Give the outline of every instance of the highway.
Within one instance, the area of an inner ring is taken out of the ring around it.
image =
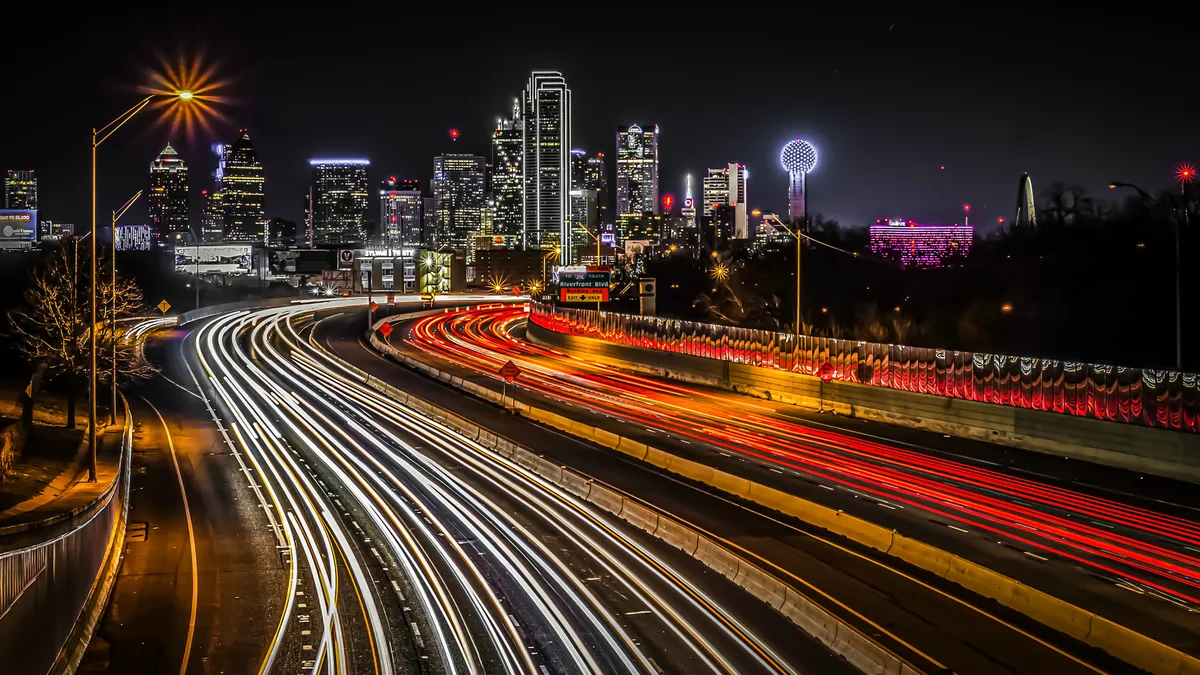
[[[365,322],[361,314],[324,319],[315,333],[319,342],[350,363],[402,389],[465,416],[558,462],[604,481],[672,513],[763,564],[829,611],[873,634],[883,644],[936,672],[941,667],[960,673],[1133,673],[1130,667],[993,603],[964,601],[938,579],[873,555],[871,551],[794,521],[785,521],[766,509],[725,498],[720,492],[680,479],[627,456],[518,417],[378,355],[362,338]],[[491,374],[471,374],[467,368],[424,355],[440,367],[477,382],[497,383]],[[402,319],[392,337],[393,344],[402,344],[413,322]],[[578,414],[580,410],[560,404],[562,414]],[[629,428],[626,423],[609,418],[611,428]],[[518,396],[531,395],[522,388]]]
[[[524,370],[518,394],[571,416],[715,465],[896,528],[1106,615],[1187,651],[1196,651],[1197,621],[1192,600],[1196,579],[1195,506],[1178,487],[1135,497],[1141,477],[1124,476],[1124,493],[1114,472],[1091,471],[1097,484],[1075,485],[1068,476],[1082,473],[1076,462],[1067,476],[1049,474],[1036,481],[999,463],[1014,451],[999,449],[989,457],[985,445],[950,441],[921,445],[918,434],[894,434],[907,440],[896,440],[884,424],[844,428],[846,421],[811,421],[780,405],[723,392],[619,372],[520,340],[524,314],[518,309],[440,315],[401,325],[390,341],[455,372],[496,387],[496,369],[510,358]]]
[[[314,310],[349,309],[363,321],[364,298],[227,314],[205,322],[193,332],[195,388],[204,392],[264,506],[286,580],[259,672],[307,670],[332,673],[565,673],[588,672],[841,673],[853,670],[813,640],[804,639],[784,620],[725,580],[511,462],[363,385],[311,336],[321,322]]]

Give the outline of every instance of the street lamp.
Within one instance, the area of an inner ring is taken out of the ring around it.
[[[595,234],[578,223],[577,225],[581,231],[596,240],[597,250],[596,266],[598,267],[602,265],[601,256],[601,246],[602,244],[599,232],[599,224],[597,227],[597,233]],[[601,311],[601,302],[597,300],[597,311]],[[611,282],[611,275],[610,277],[610,284]]]
[[[116,234],[117,220],[139,199],[143,192],[139,189],[120,209],[112,211],[111,232],[111,285],[112,303],[110,316],[111,344],[111,395],[110,424],[116,425],[117,385],[117,375],[116,342],[117,338],[116,327],[117,299]]]
[[[91,282],[89,311],[90,339],[89,400],[89,482],[95,482],[97,477],[97,436],[96,423],[97,401],[97,353],[98,345],[96,340],[97,268],[96,205],[96,160],[97,148],[113,134],[154,100],[161,97],[173,97],[183,101],[191,101],[195,95],[189,91],[179,91],[169,94],[154,93],[147,96],[138,103],[101,128],[92,130],[91,148]]]
[[[547,272],[546,267],[547,259],[553,257],[557,258],[561,256],[561,246],[557,245],[554,248],[543,256],[543,264],[542,283],[545,284]]]
[[[1175,313],[1176,371],[1183,372],[1182,357],[1181,269],[1180,223],[1175,219],[1174,226]],[[1180,166],[1176,173],[1183,199],[1182,207],[1184,226],[1188,224],[1188,209],[1186,201],[1186,186],[1193,178],[1195,174],[1195,169],[1187,164]],[[1134,189],[1146,203],[1156,205],[1160,203],[1143,189],[1130,183],[1114,181],[1110,183],[1110,189],[1125,187]]]

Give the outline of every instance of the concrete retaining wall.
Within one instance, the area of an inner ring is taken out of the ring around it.
[[[621,367],[688,382],[731,389],[746,394],[816,409],[832,410],[840,414],[990,442],[1200,483],[1200,435],[1145,427],[836,381],[824,385],[815,377],[711,359],[613,344],[600,340],[562,334],[527,323],[527,336],[534,342]]]

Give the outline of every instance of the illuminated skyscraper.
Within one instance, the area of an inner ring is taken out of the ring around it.
[[[721,169],[709,169],[703,183],[703,215],[711,218],[715,206],[728,205],[734,207],[728,216],[722,216],[731,222],[731,236],[744,239],[749,237],[746,185],[747,173],[745,166],[738,163],[731,163]]]
[[[223,239],[224,229],[224,217],[221,199],[221,192],[217,189],[201,191],[203,203],[202,207],[201,236],[202,240],[207,243],[219,242]]]
[[[658,126],[644,130],[635,124],[629,127],[617,129],[616,189],[617,193],[617,218],[632,218],[648,212],[657,215],[661,214],[659,198],[659,177]]]
[[[152,225],[159,238],[167,239],[190,232],[190,221],[188,203],[188,170],[186,165],[169,143],[152,163],[150,169],[150,188],[146,198]]]
[[[380,190],[381,226],[381,245],[388,248],[403,247],[419,247],[422,243],[422,199],[419,180],[397,180],[394,176],[383,182]]]
[[[38,210],[38,190],[37,179],[34,170],[10,170],[6,173],[4,185],[4,208],[19,210]]]
[[[486,207],[485,193],[486,159],[479,156],[460,154],[450,154],[435,157],[432,187],[436,223],[432,242],[435,247],[447,246],[454,249],[466,251],[472,236],[480,232],[482,225],[482,212]]]
[[[498,120],[492,136],[491,190],[493,201],[493,230],[497,235],[520,235],[523,229],[523,134],[524,130],[519,99],[514,99],[511,120]]]
[[[807,141],[798,138],[786,143],[781,153],[781,164],[789,174],[789,218],[791,222],[806,225],[807,217],[807,197],[806,178],[807,174],[813,171],[817,162],[817,152],[814,146]]]
[[[242,128],[235,143],[215,147],[219,155],[219,164],[216,176],[221,194],[220,200],[226,239],[231,241],[254,242],[264,241],[267,222],[265,215],[265,180],[262,167],[247,130]]]
[[[367,242],[366,221],[368,194],[367,174],[369,159],[312,159],[309,164],[313,168],[312,189],[312,226],[315,245],[363,244]]]
[[[690,244],[696,244],[695,238],[697,231],[696,202],[693,191],[693,179],[691,174],[685,175],[685,196],[681,214],[685,220],[685,238],[687,238]]]
[[[557,72],[534,71],[522,96],[524,130],[523,137],[524,214],[522,235],[525,248],[551,248],[561,242],[569,244],[570,212],[570,153],[572,133],[572,115],[571,92],[561,74]],[[561,259],[563,264],[570,264],[573,256],[570,246],[564,246]]]

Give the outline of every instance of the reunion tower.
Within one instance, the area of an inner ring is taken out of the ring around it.
[[[815,147],[807,141],[797,138],[787,143],[783,148],[781,154],[781,163],[784,169],[788,171],[790,176],[789,189],[789,220],[793,223],[804,223],[806,218],[806,174],[812,172],[817,162],[817,152]]]

